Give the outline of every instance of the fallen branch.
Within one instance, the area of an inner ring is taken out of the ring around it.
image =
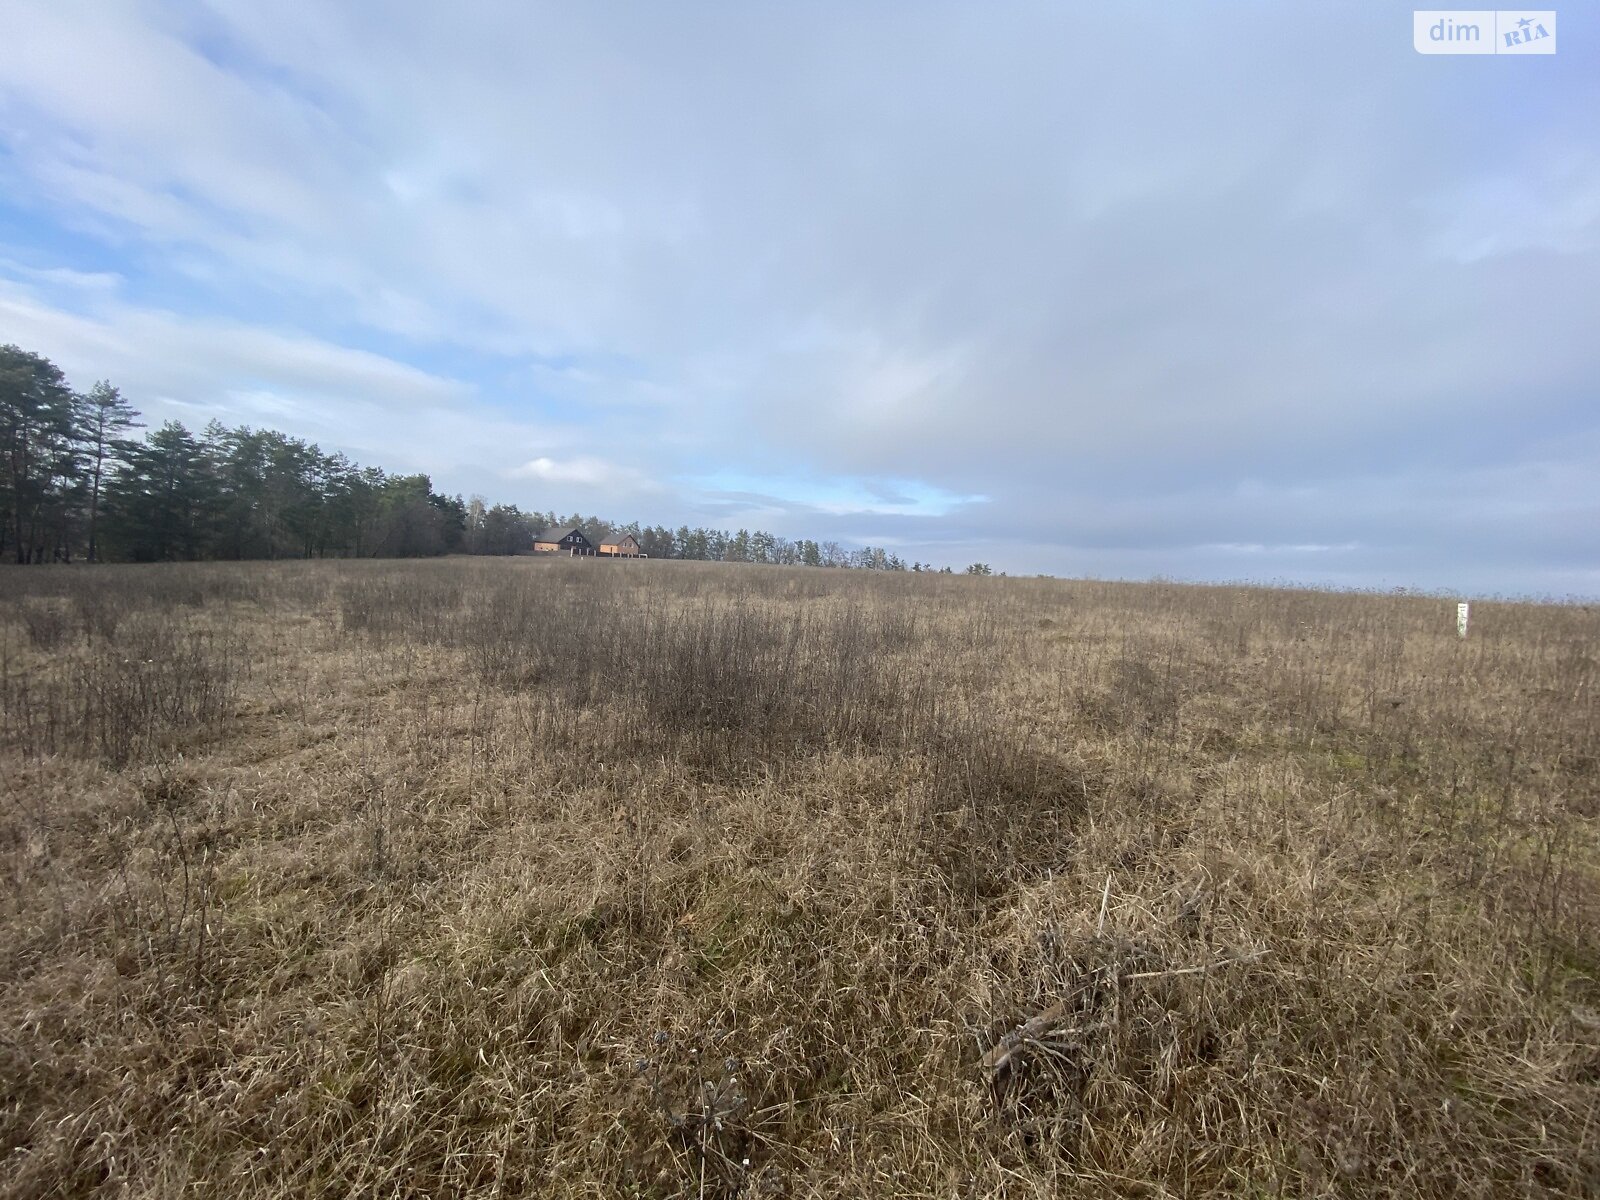
[[[1072,1034],[1084,1032],[1088,1026],[1061,1031],[1056,1029],[1069,1014],[1068,1001],[1057,1001],[1005,1035],[981,1057],[980,1065],[996,1076],[1008,1068],[1017,1052],[1027,1044],[1053,1032]],[[1229,966],[1257,961],[1271,953],[1271,948],[1263,948],[1210,963],[1190,967],[1133,973],[1116,977],[1122,982],[1201,974]]]
[[[1055,1029],[1068,1014],[1067,1001],[1058,1001],[1004,1036],[979,1060],[983,1067],[997,1074],[1008,1067],[1014,1054],[1025,1044],[1035,1040]],[[1075,1029],[1066,1032],[1081,1032]]]
[[[1270,947],[1254,951],[1208,964],[1184,968],[1136,973],[1119,976],[1119,980],[1124,982],[1129,981],[1198,974],[1232,965],[1256,961],[1271,953]]]

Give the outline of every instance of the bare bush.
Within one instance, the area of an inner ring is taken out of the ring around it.
[[[98,641],[104,643],[114,641],[118,630],[128,611],[125,597],[107,592],[82,592],[74,599],[79,624],[85,638],[91,643]]]
[[[55,671],[44,675],[8,669],[0,681],[0,712],[6,727],[5,744],[30,755],[88,754],[117,766],[161,755],[171,735],[194,736],[217,727],[232,711],[243,669],[238,647],[230,635],[182,628],[160,615],[148,614],[129,620],[115,648],[66,657]]]
[[[27,600],[20,605],[18,613],[29,640],[34,647],[43,650],[54,650],[64,641],[71,627],[69,615],[59,603],[41,600]]]

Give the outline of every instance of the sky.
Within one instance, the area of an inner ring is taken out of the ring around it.
[[[1409,7],[1375,1],[1081,4],[1055,0],[807,0],[805,4],[380,0],[8,0],[0,10],[0,339],[51,356],[79,388],[109,377],[150,420],[273,427],[393,471],[428,471],[437,488],[533,508],[887,546],[908,559],[1067,576],[1233,580],[1539,596],[1600,596],[1600,6],[1560,9],[1555,56],[1418,55]]]

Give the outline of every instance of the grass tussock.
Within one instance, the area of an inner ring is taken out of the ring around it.
[[[1578,606],[1476,605],[1472,639],[1455,638],[1452,605],[1426,598],[634,563],[515,561],[21,569],[0,574],[0,865],[0,1195],[301,1196],[1571,1196],[1600,1194],[1600,861],[1597,846],[1596,613]]]

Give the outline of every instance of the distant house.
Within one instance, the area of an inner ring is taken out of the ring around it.
[[[548,530],[536,537],[534,543],[534,552],[545,553],[561,553],[578,556],[594,556],[597,552],[595,547],[580,529],[573,528],[564,530]]]
[[[598,549],[601,556],[636,558],[643,557],[638,541],[632,534],[622,534],[613,536],[602,541]]]

